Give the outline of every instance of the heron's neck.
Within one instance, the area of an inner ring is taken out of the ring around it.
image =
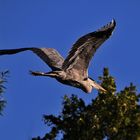
[[[81,81],[81,83],[83,87],[85,92],[87,93],[91,93],[91,92],[93,88],[92,86],[89,78],[85,79],[87,80]]]

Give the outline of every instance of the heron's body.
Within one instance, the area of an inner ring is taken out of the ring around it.
[[[0,50],[0,55],[6,55],[15,54],[20,52],[29,50],[33,52],[39,56],[52,70],[53,71],[45,73],[43,72],[32,72],[31,70],[31,74],[35,76],[46,76],[54,78],[58,81],[64,84],[79,88],[83,90],[84,92],[89,93],[91,92],[93,88],[95,88],[103,92],[107,91],[88,76],[88,67],[91,59],[96,51],[104,41],[108,39],[111,35],[114,29],[116,24],[114,20],[113,21],[96,31],[88,34],[84,36],[77,40],[77,41],[73,46],[65,60],[55,49],[51,48],[33,48],[35,47],[29,48],[10,49],[4,50]]]
[[[46,76],[54,78],[61,83],[64,84],[79,88],[83,90],[84,92],[89,93],[92,91],[93,86],[93,84],[96,88],[97,86],[101,88],[101,90],[105,92],[105,90],[99,85],[94,81],[92,79],[88,78],[84,79],[79,77],[75,75],[75,76],[70,72],[72,71],[68,72],[64,72],[63,70],[58,70],[60,71],[54,71],[46,73],[40,72],[31,72],[33,75],[38,76]]]

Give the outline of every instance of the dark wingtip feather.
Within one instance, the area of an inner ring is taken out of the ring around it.
[[[116,22],[114,18],[113,18],[111,22],[112,27],[115,27],[116,26]]]
[[[111,21],[114,26],[116,26],[116,22],[114,18],[113,17],[112,21]]]
[[[116,25],[116,23],[115,19],[112,19],[112,21],[102,27],[98,30],[97,29],[97,33],[99,31],[107,31],[108,30],[113,31]]]

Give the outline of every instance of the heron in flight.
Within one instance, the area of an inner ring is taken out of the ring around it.
[[[35,76],[46,76],[54,78],[61,83],[75,87],[79,88],[85,92],[89,94],[92,90],[94,88],[100,91],[105,92],[107,91],[97,83],[91,78],[88,75],[88,67],[90,62],[96,51],[101,45],[103,43],[110,37],[116,25],[116,24],[115,20],[113,20],[107,24],[96,31],[87,34],[78,39],[75,44],[74,44],[65,60],[55,49],[51,48],[34,48],[36,47],[26,48],[10,49],[0,50],[0,55],[10,55],[29,50],[36,54],[39,57],[53,70],[49,72],[45,72],[31,71],[31,74]]]

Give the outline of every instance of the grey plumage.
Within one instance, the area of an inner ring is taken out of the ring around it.
[[[29,50],[33,52],[43,60],[49,67],[53,70],[61,69],[61,67],[64,61],[63,57],[54,49],[52,48],[37,48],[34,47],[30,48],[26,48],[10,49],[0,50],[0,55],[8,55],[15,54],[20,52]]]
[[[90,62],[96,51],[101,45],[102,43],[110,37],[116,25],[115,19],[111,22],[98,30],[94,32],[92,32],[83,36],[79,39],[76,42],[73,46],[65,60],[64,59],[55,49],[51,48],[34,48],[36,47],[28,48],[10,49],[4,50],[0,50],[0,55],[8,55],[15,54],[20,52],[29,50],[33,52],[41,58],[52,70],[53,71],[45,73],[43,72],[32,72],[30,73],[36,76],[47,76],[55,78],[60,82],[64,84],[70,85],[81,89],[87,93],[92,91],[92,88],[96,88],[97,90],[101,90],[102,92],[106,92],[106,90],[90,78],[88,76],[88,67]]]

